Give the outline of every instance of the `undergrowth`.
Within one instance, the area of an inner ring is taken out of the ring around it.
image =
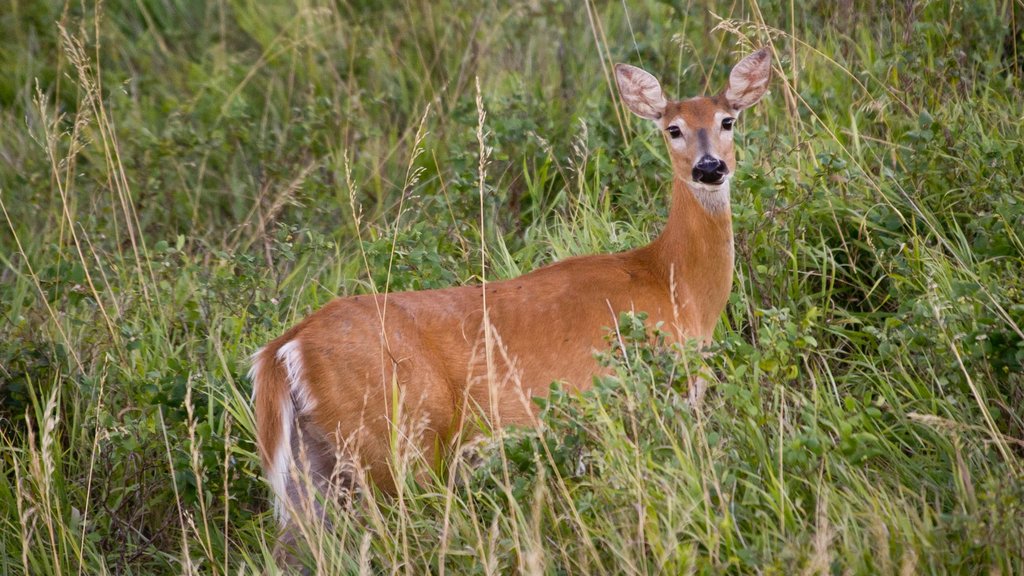
[[[0,327],[0,574],[257,574],[268,564],[277,529],[253,442],[248,355],[336,295],[441,287],[512,276],[570,255],[625,250],[651,240],[666,218],[670,172],[661,137],[619,108],[607,73],[614,61],[642,65],[677,98],[720,89],[733,62],[759,45],[770,45],[776,58],[771,93],[737,123],[739,165],[732,192],[736,248],[736,284],[710,356],[666,347],[642,315],[622,317],[601,355],[610,372],[583,395],[552,388],[539,428],[501,430],[446,462],[437,474],[404,483],[397,498],[365,493],[312,534],[310,553],[319,573],[486,574],[824,573],[859,574],[1024,573],[1024,97],[1024,5],[1020,1],[704,2],[298,2],[10,2],[0,13]],[[688,375],[701,372],[713,383],[701,411],[686,405]],[[489,160],[480,190],[476,81],[480,82]]]

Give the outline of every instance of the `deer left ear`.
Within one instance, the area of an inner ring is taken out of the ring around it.
[[[734,110],[738,112],[751,106],[758,102],[766,94],[771,71],[771,57],[769,49],[765,47],[746,57],[735,66],[730,75],[729,84],[724,93],[726,99]]]
[[[667,102],[660,85],[656,78],[642,69],[626,64],[616,64],[615,69],[616,79],[622,100],[633,113],[641,117],[652,120],[659,120],[665,112]]]

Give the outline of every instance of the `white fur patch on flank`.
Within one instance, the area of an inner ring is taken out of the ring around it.
[[[695,197],[704,209],[710,213],[716,213],[720,211],[729,209],[730,205],[730,179],[728,176],[725,181],[721,184],[713,186],[697,182],[688,183]]]
[[[300,412],[307,412],[316,408],[316,401],[311,394],[303,379],[304,369],[298,340],[291,340],[277,350],[277,358],[284,363],[288,376],[290,392]]]
[[[283,399],[277,407],[281,423],[281,428],[278,442],[271,457],[269,466],[265,473],[270,483],[275,496],[275,515],[280,523],[284,526],[288,518],[286,509],[288,476],[292,462],[291,445],[291,438],[294,414],[292,399],[289,395]],[[262,374],[268,367],[263,356],[264,349],[260,349],[252,357],[253,363],[248,375],[253,384],[253,397],[254,401],[260,386],[260,382],[266,377]]]
[[[294,414],[293,403],[288,399],[280,405],[281,433],[271,466],[266,472],[275,495],[274,504],[275,515],[282,526],[286,525],[288,518],[287,504],[288,499],[287,488],[289,475],[292,465],[291,439]]]
[[[316,401],[304,379],[305,371],[299,341],[291,340],[279,348],[276,354],[277,359],[284,365],[289,385],[289,392],[279,409],[282,425],[280,441],[273,459],[272,470],[267,471],[275,494],[275,513],[282,526],[288,521],[287,503],[289,499],[288,492],[289,477],[294,461],[292,450],[292,435],[296,413],[307,413],[316,407]]]
[[[262,369],[262,361],[261,359],[264,348],[259,348],[250,358],[252,364],[248,374],[249,379],[253,386],[250,401],[255,401],[259,383],[258,375]]]

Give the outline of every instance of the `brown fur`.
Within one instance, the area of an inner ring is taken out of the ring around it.
[[[732,140],[719,137],[715,113],[737,113],[723,95],[667,103],[656,121],[663,129],[681,118],[691,132],[684,148],[670,146],[674,174],[670,215],[663,232],[649,245],[623,253],[579,257],[561,261],[517,278],[477,286],[341,298],[332,301],[269,344],[259,353],[255,405],[260,452],[268,471],[281,439],[281,403],[292,401],[304,435],[314,435],[362,465],[374,484],[387,493],[396,490],[389,463],[394,453],[411,452],[434,464],[439,449],[468,432],[467,417],[482,418],[494,425],[531,424],[535,416],[534,396],[544,396],[553,381],[562,381],[573,390],[586,390],[600,370],[593,353],[607,345],[603,339],[622,311],[647,311],[651,325],[661,321],[674,336],[708,342],[730,294],[733,263],[733,233],[729,209],[709,213],[696,197],[689,175],[699,153],[693,131],[705,128],[712,152],[726,163],[730,173],[736,168]],[[316,407],[303,407],[289,390],[287,373],[277,355],[281,347],[295,340],[301,353],[302,379]],[[325,469],[332,459],[319,463],[320,475],[330,475]],[[491,331],[484,330],[485,303]]]
[[[405,417],[426,421],[420,445],[430,462],[435,439],[446,442],[460,433],[465,409],[479,406],[488,419],[501,425],[530,423],[533,415],[530,397],[544,395],[549,385],[558,379],[574,389],[586,389],[598,369],[593,351],[603,348],[607,328],[615,324],[619,311],[647,311],[651,324],[662,321],[676,333],[708,341],[728,297],[732,278],[732,231],[729,212],[709,216],[698,207],[685,187],[678,185],[672,215],[664,233],[650,245],[627,253],[571,258],[515,279],[487,284],[487,301],[497,374],[493,395],[488,389],[481,286],[336,299],[266,346],[261,358],[272,359],[283,344],[297,339],[305,368],[304,378],[318,402],[312,417],[325,435],[335,431],[358,447],[358,455],[375,484],[386,491],[393,489],[388,465],[393,383],[402,396]],[[287,393],[283,367],[271,360],[276,369],[255,395],[260,446],[275,446],[280,423],[274,407]],[[677,320],[669,288],[675,274]]]

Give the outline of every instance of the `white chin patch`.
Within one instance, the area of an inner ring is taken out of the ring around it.
[[[697,182],[690,182],[689,187],[693,192],[695,197],[705,210],[710,213],[715,213],[729,208],[730,204],[730,178],[727,177],[723,183],[716,185],[710,185]]]

